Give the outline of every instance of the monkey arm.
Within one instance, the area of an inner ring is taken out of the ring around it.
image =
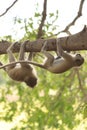
[[[56,39],[57,52],[57,55],[58,53],[60,57],[62,57],[67,60],[72,61],[72,56],[68,53],[63,50],[60,43],[59,39]]]
[[[21,60],[23,61],[18,61],[6,64],[7,65],[3,65],[0,61],[0,66],[1,64],[0,69],[4,69],[9,66],[14,65],[18,63],[26,63],[34,65],[41,68],[46,69],[44,66],[35,62],[27,61]]]

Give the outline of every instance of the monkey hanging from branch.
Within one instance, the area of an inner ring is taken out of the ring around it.
[[[10,46],[7,50],[7,51],[9,58],[10,63],[5,65],[0,66],[0,69],[5,69],[8,74],[12,79],[17,80],[23,81],[27,83],[29,85],[33,86],[37,84],[37,78],[35,74],[33,73],[33,69],[30,64],[34,65],[41,68],[45,69],[53,73],[57,74],[62,73],[72,68],[72,67],[76,67],[81,66],[84,62],[84,58],[79,54],[72,55],[72,54],[65,52],[62,48],[60,44],[60,41],[57,39],[56,38],[57,53],[60,55],[56,58],[54,58],[54,56],[46,51],[47,47],[47,41],[45,41],[41,49],[41,52],[45,55],[46,59],[44,63],[42,64],[38,64],[40,63],[33,62],[29,59],[26,61],[24,58],[24,49],[25,41],[21,46],[20,51],[19,56],[20,54],[19,60],[17,61],[14,60],[13,55],[11,49],[14,44]],[[17,63],[20,63],[21,67],[19,70],[15,68]],[[16,77],[15,75],[16,73]]]
[[[29,86],[32,88],[37,84],[37,75],[35,69],[30,65],[26,62],[25,63],[17,62],[20,64],[17,64],[16,60],[15,62],[15,58],[12,52],[12,50],[13,46],[17,43],[13,43],[13,45],[12,43],[8,49],[7,48],[7,52],[9,59],[9,64],[5,66],[0,62],[0,66],[1,64],[0,68],[2,68],[6,71],[10,78],[11,78],[16,81],[24,82]],[[26,40],[25,42],[21,44],[19,55],[19,57],[18,61],[20,61],[24,60],[25,61],[24,55],[25,51],[23,50],[25,50],[25,46],[27,42]],[[29,55],[27,60],[30,61],[32,60],[33,55],[32,51]]]

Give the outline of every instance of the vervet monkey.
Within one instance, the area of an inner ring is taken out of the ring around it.
[[[15,58],[12,52],[12,50],[13,46],[17,43],[15,43],[11,44],[11,46],[7,49],[7,53],[9,58],[10,65],[5,67],[4,68],[5,72],[6,71],[10,78],[11,78],[16,81],[24,82],[29,86],[32,88],[35,87],[36,83],[37,85],[37,76],[34,68],[26,62],[25,63],[21,63],[17,64],[17,61],[16,63]],[[20,49],[19,55],[19,59],[18,61],[26,60],[24,59],[24,55],[25,45],[27,41],[23,43],[22,42]],[[32,52],[31,52],[28,58],[28,60],[29,62],[32,58]],[[14,62],[15,62],[15,64],[11,64]],[[0,64],[3,65],[1,62]]]
[[[60,55],[56,58],[54,58],[54,56],[46,51],[47,47],[47,41],[45,41],[42,47],[41,52],[45,55],[46,59],[44,63],[43,64],[39,64],[34,62],[28,61],[20,61],[16,62],[17,63],[24,63],[26,62],[33,65],[37,66],[41,68],[43,68],[53,73],[57,74],[62,73],[72,68],[72,67],[76,67],[81,66],[84,62],[84,58],[79,54],[72,55],[72,54],[65,52],[62,48],[60,44],[60,41],[57,39],[56,38],[57,53]],[[8,65],[5,65],[1,67],[0,68],[5,68],[5,67],[10,65],[10,64],[6,64]],[[12,62],[13,66],[15,63],[15,62],[13,63]]]

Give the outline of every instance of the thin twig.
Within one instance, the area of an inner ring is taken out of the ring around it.
[[[0,16],[1,17],[5,15],[14,5],[18,0],[16,0],[4,11],[6,12],[3,12]]]
[[[56,34],[57,35],[63,32],[65,32],[69,35],[71,35],[70,31],[69,33],[69,28],[75,24],[75,23],[78,19],[78,18],[82,16],[82,14],[83,4],[85,0],[81,0],[79,8],[79,10],[76,16],[72,21],[72,22],[67,25],[64,30],[61,31]]]

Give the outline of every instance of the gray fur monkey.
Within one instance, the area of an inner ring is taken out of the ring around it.
[[[11,78],[16,81],[24,82],[29,86],[32,88],[35,87],[36,83],[37,85],[37,76],[35,71],[33,67],[27,63],[25,62],[26,63],[21,63],[17,64],[17,61],[16,63],[15,58],[12,52],[12,49],[15,43],[11,44],[11,46],[7,49],[7,53],[9,58],[9,62],[11,62],[8,64],[12,64],[11,65],[3,67],[2,68],[6,71],[10,78]],[[27,41],[23,43],[22,42],[20,49],[19,55],[19,59],[18,61],[26,60],[24,58],[24,53],[25,45]],[[29,62],[32,58],[32,52],[31,52],[28,58],[28,60]],[[1,63],[0,61],[0,65],[4,65]],[[14,63],[14,64],[11,63],[15,62]]]

